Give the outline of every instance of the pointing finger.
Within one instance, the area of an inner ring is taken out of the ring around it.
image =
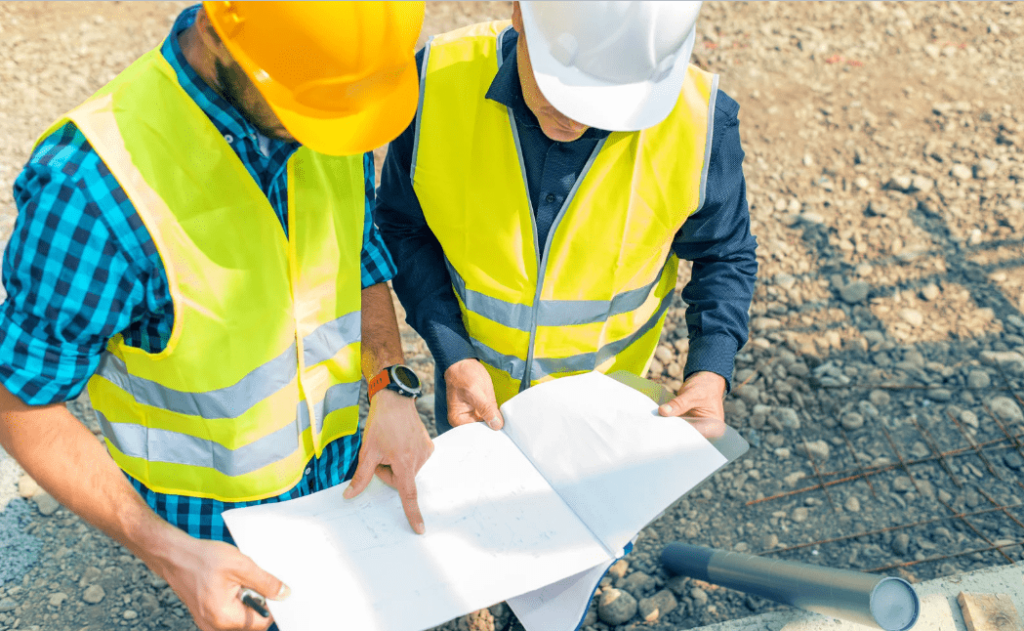
[[[413,530],[418,534],[424,534],[425,530],[425,524],[418,503],[418,496],[414,478],[414,472],[407,470],[397,472],[392,469],[394,475],[394,479],[400,496],[405,514]]]

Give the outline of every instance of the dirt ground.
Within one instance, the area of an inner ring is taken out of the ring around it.
[[[588,621],[589,630],[686,629],[770,609],[770,603],[697,581],[673,579],[656,562],[663,544],[676,540],[812,563],[901,575],[913,581],[1022,560],[1024,529],[1024,167],[1023,51],[1013,44],[1024,35],[1024,4],[997,2],[708,3],[703,7],[693,61],[721,76],[720,87],[739,102],[748,196],[760,267],[749,342],[738,356],[734,386],[727,401],[728,421],[751,442],[751,452],[645,529],[634,552],[605,580]],[[183,2],[36,3],[8,2],[0,4],[0,187],[9,191],[39,132],[163,38]],[[0,629],[194,629],[173,591],[121,548],[65,510],[17,497],[0,506],[0,553],[4,537],[34,551],[16,574],[0,584]],[[681,302],[676,301],[649,377],[677,388],[688,346]],[[508,17],[510,3],[428,3],[424,37],[480,20]],[[434,368],[422,340],[406,327],[403,335],[409,360],[429,382]],[[638,603],[632,618],[616,626],[599,603],[627,593]],[[6,243],[17,215],[10,192],[0,195],[0,243]],[[463,620],[444,629],[488,628],[491,622]],[[87,401],[77,401],[71,409],[91,424]],[[85,599],[87,589],[102,586],[103,600]],[[497,627],[515,622],[497,607]],[[424,421],[433,427],[429,401],[422,402]],[[0,488],[6,479],[0,453]]]

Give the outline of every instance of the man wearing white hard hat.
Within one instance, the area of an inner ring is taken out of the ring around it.
[[[661,408],[662,415],[690,417],[707,437],[724,432],[723,397],[729,386],[736,352],[746,342],[748,310],[756,274],[755,241],[750,232],[735,102],[718,89],[718,77],[689,64],[700,2],[516,2],[511,23],[479,24],[434,37],[418,55],[421,89],[419,109],[411,126],[391,144],[383,171],[376,218],[399,269],[393,284],[412,326],[425,338],[436,360],[436,421],[439,431],[478,420],[500,429],[499,405],[530,385],[591,370],[647,374],[673,299],[679,259],[693,261],[692,278],[683,291],[690,348],[677,397]]]

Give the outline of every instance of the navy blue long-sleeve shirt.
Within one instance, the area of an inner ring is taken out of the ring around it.
[[[686,316],[690,345],[684,376],[700,371],[712,371],[731,381],[735,353],[747,341],[749,308],[757,270],[755,254],[756,242],[751,232],[742,165],[743,157],[738,128],[738,103],[719,90],[715,106],[714,124],[704,206],[688,218],[674,240],[673,249],[679,258],[693,262],[692,277],[681,294],[688,305]],[[416,120],[389,147],[377,196],[376,221],[398,268],[392,284],[407,313],[407,322],[426,340],[440,373],[459,360],[477,357],[463,323],[440,244],[428,226],[410,178]],[[555,217],[597,142],[610,133],[593,127],[572,143],[549,140],[523,99],[516,58],[517,33],[510,31],[503,40],[503,61],[485,97],[511,108],[518,127],[529,195],[535,210],[539,242],[543,243]],[[423,50],[417,54],[418,68],[422,66]]]

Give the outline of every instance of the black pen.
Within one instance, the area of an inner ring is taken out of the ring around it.
[[[267,608],[265,597],[253,590],[248,588],[243,588],[239,593],[239,597],[242,603],[255,611],[264,618],[268,618],[270,614]]]

